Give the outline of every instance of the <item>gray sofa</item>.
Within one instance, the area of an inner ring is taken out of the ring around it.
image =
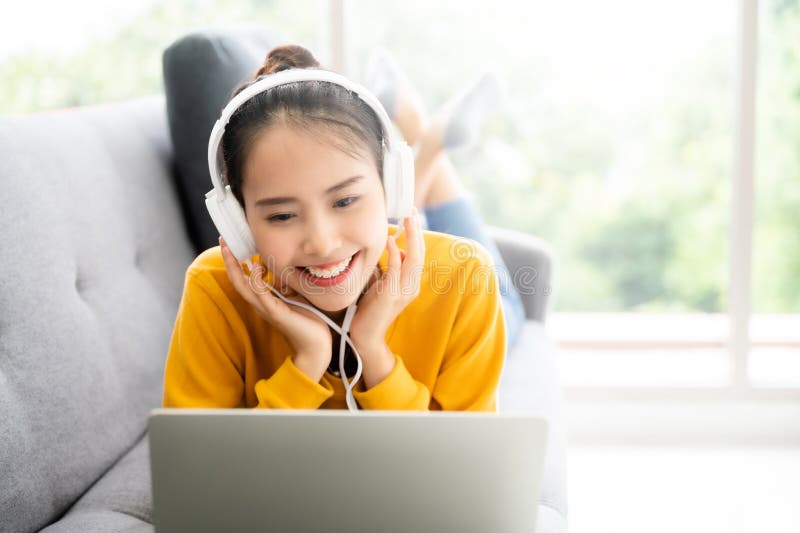
[[[6,239],[1,249],[3,272],[0,285],[0,532],[70,532],[151,531],[151,497],[146,426],[149,409],[160,406],[164,360],[182,290],[185,270],[195,256],[174,177],[174,162],[162,95],[144,99],[16,117],[0,117],[0,220]],[[511,271],[524,265],[536,269],[535,294],[523,294],[528,318],[519,346],[510,356],[501,388],[501,409],[528,409],[546,416],[552,424],[539,514],[539,532],[566,531],[565,449],[559,414],[560,396],[551,347],[543,328],[549,302],[545,288],[552,284],[553,256],[539,240],[518,233],[491,228]],[[521,290],[531,292],[530,282]]]

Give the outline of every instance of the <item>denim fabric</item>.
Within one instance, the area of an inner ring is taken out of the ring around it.
[[[525,319],[525,313],[522,301],[512,282],[511,277],[496,245],[486,232],[483,226],[482,219],[475,205],[469,197],[463,195],[451,201],[426,207],[420,212],[422,225],[425,229],[473,239],[485,247],[491,254],[494,260],[499,283],[506,328],[507,354],[516,344]]]

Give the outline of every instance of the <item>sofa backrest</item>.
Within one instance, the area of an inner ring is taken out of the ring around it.
[[[0,292],[0,529],[11,531],[28,531],[40,528],[59,516],[145,433],[148,410],[160,405],[164,362],[182,290],[184,273],[194,256],[188,237],[172,174],[173,165],[163,96],[154,96],[146,99],[15,117],[0,117],[0,226],[2,230]]]

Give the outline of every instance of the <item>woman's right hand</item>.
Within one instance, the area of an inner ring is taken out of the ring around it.
[[[257,277],[258,287],[254,288],[242,265],[230,250],[221,236],[219,242],[228,276],[237,291],[245,300],[251,304],[262,318],[279,329],[287,338],[295,351],[294,362],[296,366],[314,380],[319,381],[330,363],[332,351],[332,336],[328,325],[319,317],[307,309],[286,303],[272,293],[261,277],[266,269],[260,263],[255,265],[252,275]],[[309,301],[291,289],[279,287],[274,287],[288,298],[309,305]]]

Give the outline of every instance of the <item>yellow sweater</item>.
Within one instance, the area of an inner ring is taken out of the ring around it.
[[[420,277],[420,294],[400,314],[386,332],[385,341],[397,360],[394,369],[381,383],[366,391],[362,379],[354,390],[354,395],[362,409],[407,410],[496,410],[496,391],[504,363],[505,335],[498,282],[490,254],[478,243],[438,232],[424,231],[426,250],[425,266]],[[250,304],[240,296],[228,278],[219,246],[203,251],[188,268],[166,363],[163,399],[163,407],[346,408],[344,386],[339,378],[327,372],[317,384],[293,365],[291,346],[283,333],[261,318]],[[388,254],[386,250],[378,261],[383,272],[388,266]],[[404,233],[396,240],[401,249],[406,249]],[[389,225],[389,235],[397,231],[397,225]]]

